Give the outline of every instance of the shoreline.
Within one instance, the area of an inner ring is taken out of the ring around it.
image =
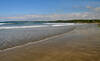
[[[44,42],[46,41],[44,40],[48,40],[53,38],[58,37],[61,35],[68,33],[74,30],[76,28],[73,28],[73,30],[68,31],[64,33],[59,34],[48,37],[47,37],[43,39],[32,42],[29,42],[25,44],[16,46],[14,47],[8,48],[1,50],[0,51],[1,52],[13,49],[19,48],[25,46],[29,46],[27,45],[34,44]]]
[[[64,60],[71,61],[75,60],[73,61],[98,61],[100,60],[99,55],[100,57],[100,40],[99,42],[100,38],[100,28],[96,27],[98,28],[90,27],[89,28],[82,26],[84,27],[80,26],[78,27],[72,31],[70,32],[55,36],[48,39],[47,37],[47,39],[43,39],[43,41],[38,43],[31,43],[27,45],[24,45],[20,47],[15,47],[17,48],[7,50],[0,52],[0,57],[1,61],[62,61]]]
[[[39,28],[25,29],[18,29],[12,30],[14,29],[10,30],[5,30],[0,32],[1,36],[0,34],[0,40],[3,42],[0,42],[0,50],[3,50],[8,48],[12,48],[16,46],[18,46],[29,43],[33,42],[37,42],[38,41],[46,38],[51,37],[62,34],[66,32],[72,31],[74,28],[74,26],[64,26],[60,27],[47,27]]]

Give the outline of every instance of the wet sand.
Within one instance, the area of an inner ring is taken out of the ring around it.
[[[75,27],[73,26],[60,26],[62,27],[56,26],[58,27],[54,26],[56,27],[50,26],[46,27],[42,27],[30,28],[19,29],[21,28],[17,29],[8,29],[0,30],[0,50],[1,50],[5,49],[10,48],[21,45],[28,43],[37,41],[50,37],[61,34],[63,34],[63,33],[72,31]]]
[[[35,42],[29,43],[25,45],[15,47],[10,49],[11,48],[4,50],[0,51],[0,61],[100,61],[100,28],[96,27],[88,27],[80,26],[78,27],[77,25],[76,29],[75,29],[72,31],[59,35],[58,35],[48,38],[38,41],[40,42]]]

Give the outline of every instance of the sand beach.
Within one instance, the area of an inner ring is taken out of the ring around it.
[[[65,26],[63,30],[60,30],[64,32],[65,33],[60,32],[62,33],[58,34],[48,37],[45,38],[37,41],[32,42],[22,45],[17,46],[15,47],[4,49],[0,51],[0,61],[100,61],[100,28],[95,26],[96,25],[91,26],[93,25],[84,26],[86,25],[83,25],[79,26],[73,26],[75,27],[71,26],[72,27],[68,29],[71,29],[70,31],[67,31]],[[55,33],[54,31],[53,35]],[[73,31],[72,29],[73,28]],[[68,32],[65,32],[66,31]]]

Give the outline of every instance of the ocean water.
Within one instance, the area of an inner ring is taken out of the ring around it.
[[[38,41],[46,38],[49,37],[56,35],[62,34],[69,31],[73,30],[74,27],[72,26],[76,24],[71,23],[55,23],[41,22],[27,21],[7,21],[5,22],[0,22],[0,50],[2,50],[8,48],[9,48],[21,45],[31,42]]]
[[[30,21],[7,21],[5,22],[0,22],[0,50],[1,50],[14,47],[17,46],[18,46],[32,42],[34,42],[42,40],[46,38],[51,37],[57,35],[63,34],[64,33],[69,32],[76,28],[77,25],[78,27],[78,25],[82,27],[80,28],[85,28],[90,27],[88,28],[95,26],[93,25],[94,26],[90,25],[86,25],[86,23],[84,27],[82,24],[67,23],[52,23],[44,22],[40,22],[36,21],[38,22]]]
[[[38,27],[36,26],[40,27],[39,26],[44,24],[42,23],[30,21],[6,21],[4,22],[0,22],[0,29],[10,29],[19,28],[23,28],[34,27]]]
[[[31,28],[38,27],[42,27],[55,26],[63,26],[74,25],[74,23],[66,23],[68,24],[64,23],[50,23],[46,22],[32,21],[6,21],[4,22],[0,22],[0,30],[3,29],[9,29],[22,28]]]

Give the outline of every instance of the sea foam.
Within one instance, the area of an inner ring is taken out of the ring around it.
[[[46,23],[43,25],[34,25],[22,26],[4,26],[0,27],[0,29],[12,29],[25,28],[30,28],[43,27],[48,27],[51,26],[49,27],[53,26],[51,27],[63,26],[76,25],[73,23],[66,23],[68,24],[64,23]],[[6,24],[4,23],[0,23],[1,24]]]

